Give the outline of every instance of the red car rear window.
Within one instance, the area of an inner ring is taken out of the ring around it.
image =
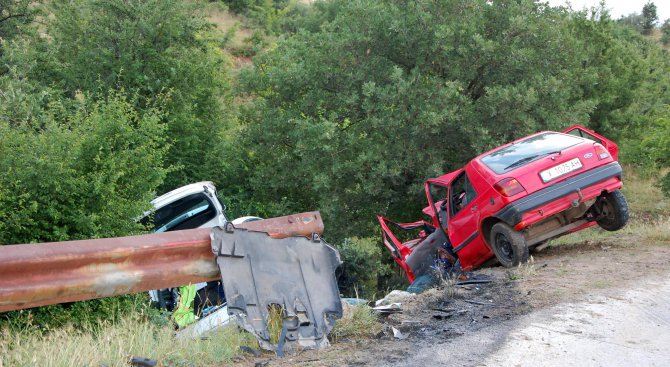
[[[535,160],[552,153],[561,151],[565,149],[585,141],[585,139],[571,135],[549,132],[533,136],[493,152],[481,158],[482,162],[497,174],[502,174],[508,172],[525,165]]]

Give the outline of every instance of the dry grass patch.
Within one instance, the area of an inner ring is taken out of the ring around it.
[[[624,169],[624,185],[622,189],[630,208],[631,212],[635,218],[649,219],[649,217],[670,216],[670,198],[664,195],[656,183],[659,177],[663,176],[666,172],[659,172],[657,177],[645,177],[637,172],[634,168],[627,166]]]
[[[515,268],[507,271],[507,276],[509,280],[519,280],[526,279],[535,275],[536,271],[535,262],[533,256],[530,256],[527,262],[519,265]]]
[[[356,339],[363,338],[370,338],[381,332],[382,326],[379,322],[377,313],[364,304],[353,306],[344,303],[343,312],[343,317],[337,321],[330,334],[334,341],[344,338]]]
[[[244,345],[257,347],[257,342],[250,334],[240,331],[235,327],[229,327],[208,336],[207,340],[193,339],[177,339],[173,330],[169,327],[160,327],[147,321],[140,321],[135,318],[126,318],[117,323],[104,326],[97,331],[90,330],[86,331],[77,330],[71,327],[65,327],[45,334],[5,330],[0,337],[0,367],[28,366],[57,367],[103,366],[114,367],[127,367],[130,355],[159,360],[162,366],[216,366],[229,362],[240,353],[240,346]]]

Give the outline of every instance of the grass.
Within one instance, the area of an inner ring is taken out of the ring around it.
[[[648,219],[666,216],[670,216],[670,197],[664,196],[660,188],[655,183],[665,172],[653,174],[649,174],[650,178],[645,175],[639,174],[633,167],[624,166],[624,184],[622,191],[626,197],[629,207],[634,218]]]
[[[512,269],[507,272],[508,279],[513,281],[516,280],[520,280],[531,277],[536,273],[536,270],[533,256],[530,256],[527,262],[522,264],[519,264],[516,268]]]
[[[245,39],[251,37],[253,30],[243,26],[245,19],[241,16],[233,14],[218,3],[210,3],[206,5],[206,16],[208,20],[215,25],[217,29],[225,34],[231,32],[232,34],[228,47],[235,49],[240,48],[244,46]]]
[[[224,363],[229,363],[236,356],[240,354],[240,346],[244,345],[258,347],[254,337],[231,326],[211,335],[206,340],[194,339],[177,339],[174,332],[170,327],[158,325],[131,317],[127,317],[114,324],[109,324],[94,330],[78,330],[72,327],[66,327],[44,334],[27,331],[16,331],[4,330],[0,338],[0,367],[30,366],[53,367],[105,366],[112,367],[128,366],[130,355],[159,360],[161,366],[218,366]]]
[[[642,243],[666,244],[670,244],[670,216],[652,220],[633,219],[621,230],[614,232],[605,231],[596,226],[552,240],[551,246],[575,244],[589,242],[614,243],[618,245],[624,245],[628,244],[632,246]]]
[[[267,328],[269,333],[270,339],[271,344],[277,345],[281,334],[283,321],[285,314],[283,306],[276,304],[272,304],[268,309],[268,315]]]
[[[344,310],[343,317],[337,321],[330,335],[334,341],[344,338],[356,339],[361,338],[368,338],[377,334],[382,330],[382,326],[378,321],[378,315],[365,304],[361,304],[354,306],[345,305]]]

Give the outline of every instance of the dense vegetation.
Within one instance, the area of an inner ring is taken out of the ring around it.
[[[377,236],[376,213],[400,219],[415,219],[423,203],[422,180],[457,168],[482,151],[540,129],[561,129],[580,122],[620,142],[624,160],[651,171],[670,164],[670,59],[659,43],[598,8],[589,12],[550,7],[537,1],[433,0],[405,1],[375,0],[324,0],[309,6],[296,1],[226,0],[222,5],[247,17],[257,30],[247,41],[257,46],[252,53],[229,51],[230,34],[208,23],[203,10],[211,4],[173,0],[55,0],[47,2],[0,0],[0,169],[0,244],[34,242],[123,235],[143,230],[132,224],[153,195],[197,180],[212,179],[218,185],[233,214],[269,216],[319,209],[326,220],[327,240],[341,247],[343,256],[353,264],[340,277],[346,293],[357,283],[368,295],[385,286],[389,273],[381,246],[375,246]],[[233,62],[257,52],[252,64],[237,68]],[[664,177],[663,188],[670,193],[670,176]],[[102,311],[84,313],[94,318],[106,312]]]

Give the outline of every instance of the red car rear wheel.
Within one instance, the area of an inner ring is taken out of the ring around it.
[[[490,235],[490,244],[496,257],[502,266],[507,267],[513,267],[525,262],[528,260],[529,252],[528,246],[523,235],[503,222],[499,222],[492,227]]]
[[[597,203],[600,216],[597,220],[598,225],[602,228],[608,231],[615,231],[620,229],[625,226],[629,218],[629,210],[627,202],[623,194],[620,190],[616,190],[607,194],[601,199]]]

